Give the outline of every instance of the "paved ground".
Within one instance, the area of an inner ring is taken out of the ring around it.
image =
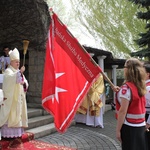
[[[115,136],[116,120],[114,116],[114,111],[112,111],[110,110],[105,113],[103,117],[104,117],[104,128],[98,128],[87,126],[83,124],[76,124],[76,125],[69,128],[68,129],[66,133],[62,134],[61,134],[57,132],[52,134],[38,139],[39,140],[53,144],[62,145],[60,146],[65,146],[78,149],[79,150],[121,150],[120,144],[117,140]]]

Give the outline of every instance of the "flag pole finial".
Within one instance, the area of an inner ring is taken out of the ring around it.
[[[51,7],[49,10],[50,12],[51,17],[53,14],[53,9]]]

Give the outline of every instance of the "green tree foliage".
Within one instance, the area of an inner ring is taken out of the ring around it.
[[[95,45],[92,47],[95,47],[96,41],[95,43],[94,39],[89,33],[86,28],[81,25],[81,23],[76,20],[75,17],[76,11],[73,11],[72,9],[70,0],[66,1],[67,0],[54,0],[56,1],[49,0],[45,0],[46,3],[47,1],[48,6],[53,9],[53,10],[58,16],[62,22],[66,25],[69,30],[73,35],[74,36],[76,37],[81,45],[83,44],[84,45],[89,42],[91,44],[87,46],[90,46]]]
[[[71,26],[73,26],[74,19],[75,18],[71,16],[73,16],[73,12],[70,12],[70,9],[66,9],[68,8],[64,2],[64,0],[46,0],[44,1],[48,4],[49,8],[53,8],[52,9],[59,17],[62,22],[66,25],[70,27]]]
[[[138,8],[138,6],[131,3],[131,2],[124,0],[99,0],[101,1],[95,0],[71,0],[72,5],[74,10],[75,13],[76,11],[76,20],[84,25],[93,36],[95,40],[99,42],[99,45],[105,45],[105,50],[111,51],[114,55],[114,57],[128,57],[130,53],[139,50],[138,46],[137,45],[137,44],[133,41],[139,37],[137,37],[139,32],[143,32],[145,29],[143,28],[144,22],[141,20],[137,19],[136,14],[136,12]]]
[[[138,20],[139,19],[141,19],[145,21],[145,27],[146,31],[143,33],[139,33],[140,38],[136,40],[136,42],[143,51],[144,49],[143,53],[145,51],[147,54],[147,51],[150,51],[150,0],[128,0],[130,1],[137,5],[140,9],[137,13]],[[143,55],[144,57],[144,54]]]

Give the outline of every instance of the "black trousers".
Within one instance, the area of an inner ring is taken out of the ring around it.
[[[149,132],[146,132],[146,138],[148,149],[149,150],[150,150],[150,132],[149,130]],[[147,121],[149,114],[146,114],[146,121]],[[149,129],[150,130],[150,127]]]
[[[122,150],[147,150],[146,137],[146,135],[145,126],[139,127],[135,127],[129,126],[124,124],[122,127],[121,131],[122,145]]]

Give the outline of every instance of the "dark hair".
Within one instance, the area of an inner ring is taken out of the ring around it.
[[[10,47],[6,45],[4,47],[3,45],[3,50],[6,48],[10,49]]]
[[[143,65],[147,73],[150,73],[150,62],[145,62],[144,65]]]

